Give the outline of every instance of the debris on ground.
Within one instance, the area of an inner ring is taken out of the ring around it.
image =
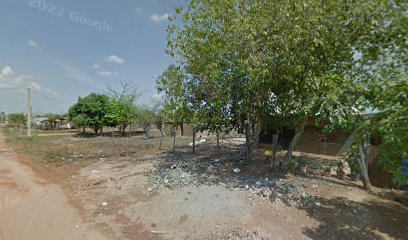
[[[214,231],[208,238],[207,236],[207,240],[211,240],[215,239],[220,240],[268,240],[268,238],[260,236],[260,234],[256,231],[249,231],[237,228],[238,229],[234,229],[227,231],[226,231],[220,234],[216,234]]]
[[[314,198],[305,191],[303,186],[290,179],[272,178],[252,176],[246,176],[242,174],[234,174],[243,170],[235,168],[231,172],[231,162],[223,159],[202,159],[198,161],[180,159],[175,152],[174,154],[166,156],[165,163],[154,171],[148,174],[149,180],[154,186],[170,188],[170,189],[188,186],[210,185],[217,184],[225,188],[249,191],[249,199],[253,199],[255,195],[260,196],[266,200],[283,204],[287,206],[297,207],[301,207],[314,204]],[[177,161],[172,160],[177,158]]]

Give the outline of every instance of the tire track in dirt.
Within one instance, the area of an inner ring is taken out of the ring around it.
[[[84,223],[74,208],[70,206],[68,198],[60,187],[47,181],[39,176],[28,166],[19,161],[19,157],[8,147],[1,132],[0,132],[0,236],[0,240],[68,240],[72,239],[95,240],[102,240],[106,238],[101,234]]]

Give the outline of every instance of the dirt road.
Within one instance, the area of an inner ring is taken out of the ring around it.
[[[17,155],[12,152],[5,142],[3,135],[0,132],[0,240],[57,240],[86,239],[93,240],[106,239],[82,221],[73,207],[69,205],[68,199],[60,187],[54,184],[48,182],[39,176],[28,166],[20,162]]]

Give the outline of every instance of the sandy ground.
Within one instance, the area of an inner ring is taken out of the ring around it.
[[[7,148],[0,136],[0,240],[29,239],[110,239],[117,240],[154,239],[220,239],[224,240],[309,239],[405,239],[408,234],[408,207],[391,198],[387,199],[365,192],[359,183],[310,175],[294,175],[283,181],[290,181],[302,186],[305,191],[313,197],[312,205],[289,206],[280,201],[274,201],[259,192],[244,187],[251,178],[257,181],[267,178],[280,181],[279,176],[275,176],[268,165],[260,158],[249,166],[236,165],[223,159],[234,154],[227,146],[217,152],[211,145],[198,146],[196,155],[188,148],[180,148],[174,153],[156,148],[153,140],[146,141],[141,138],[111,138],[107,137],[85,138],[65,137],[57,138],[44,137],[35,141],[12,146],[18,152],[27,152],[23,146],[32,146],[38,150],[29,152],[33,159],[15,155]],[[206,181],[179,185],[155,185],[158,171],[174,177],[186,175],[192,180],[205,176]],[[231,179],[237,180],[240,186],[231,186]],[[233,168],[241,168],[241,173],[234,173]],[[47,168],[46,174],[35,168]],[[197,166],[190,171],[188,166]],[[177,169],[172,169],[173,164],[177,165]]]
[[[307,217],[307,212],[295,209],[291,209],[281,204],[274,204],[257,196],[249,197],[248,192],[244,190],[228,190],[218,185],[202,186],[190,186],[174,189],[161,188],[150,191],[152,184],[147,181],[145,175],[153,170],[154,166],[150,160],[140,161],[136,163],[110,162],[102,162],[83,168],[78,176],[73,177],[71,186],[76,186],[70,189],[76,200],[84,204],[88,217],[92,217],[104,229],[104,233],[112,239],[219,239],[222,234],[236,229],[249,232],[256,232],[264,239],[309,239],[301,233],[304,227],[317,227],[319,222]],[[103,208],[100,204],[104,202],[108,203]],[[235,239],[241,239],[242,233]]]
[[[30,167],[18,161],[17,157],[7,146],[4,141],[4,137],[0,134],[0,240],[60,240],[85,239],[94,240],[105,239],[102,235],[89,227],[82,221],[77,212],[69,203],[68,198],[59,186],[48,182],[36,175]]]

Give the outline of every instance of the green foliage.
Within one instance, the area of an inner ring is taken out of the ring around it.
[[[128,98],[124,98],[119,100],[117,99],[112,99],[112,97],[109,101],[107,109],[107,113],[104,120],[107,126],[116,127],[116,126],[120,126],[121,130],[124,131],[128,125],[132,123],[137,110],[132,101]]]
[[[368,91],[366,95],[370,107],[379,112],[370,123],[367,133],[373,129],[379,132],[382,141],[379,161],[379,165],[389,172],[393,174],[395,185],[408,185],[408,176],[404,174],[401,164],[404,159],[408,159],[408,82],[407,70],[408,62],[408,35],[407,18],[408,4],[404,1],[394,1],[388,3],[392,11],[384,15],[386,23],[382,25],[378,25],[377,30],[371,38],[365,39],[368,43],[361,51],[363,54],[360,63],[365,69],[361,76],[362,81],[364,82]]]
[[[24,113],[12,113],[8,115],[8,121],[9,125],[18,126],[25,126],[27,123],[27,119]]]
[[[358,149],[356,144],[353,144],[347,152],[346,155],[346,159],[348,163],[352,173],[360,173],[360,167],[357,159],[358,157]]]
[[[138,114],[139,110],[136,106],[136,102],[142,94],[137,88],[137,87],[130,83],[125,83],[121,82],[122,87],[120,91],[117,91],[109,87],[108,86],[108,90],[109,102],[107,108],[107,112],[104,121],[107,126],[115,127],[118,125],[123,134],[128,126],[133,122]]]
[[[74,122],[77,127],[82,128],[85,132],[85,127],[87,126],[86,117],[84,114],[79,114],[75,116],[71,119]]]
[[[186,88],[185,84],[186,78],[185,74],[180,67],[174,65],[170,65],[166,71],[156,80],[157,86],[158,91],[164,93],[166,97],[166,102],[164,110],[167,118],[174,122],[175,124],[179,124],[183,122],[193,122],[193,118],[191,106],[189,104],[188,97],[186,94]]]
[[[365,53],[367,42],[373,35],[379,35],[387,21],[384,16],[391,11],[387,3],[381,0],[369,1],[337,1],[303,0],[276,1],[246,0],[215,1],[211,0],[191,0],[185,8],[176,8],[177,15],[168,29],[168,53],[178,59],[180,66],[171,66],[158,80],[158,89],[166,94],[169,100],[167,106],[170,118],[175,122],[184,121],[197,122],[199,130],[228,131],[234,129],[240,132],[249,131],[250,142],[255,143],[262,123],[268,118],[289,120],[297,125],[297,129],[301,131],[308,116],[315,116],[319,119],[328,120],[327,128],[338,126],[350,127],[356,120],[365,102],[360,96],[364,95],[365,87],[357,79],[360,70],[355,56],[357,52]],[[374,41],[369,41],[370,45],[378,46]]]
[[[153,112],[149,111],[149,109],[141,107],[138,107],[134,117],[136,122],[142,124],[144,131],[145,131],[147,135],[152,123],[154,123],[154,116]]]
[[[221,129],[225,131],[233,129],[243,132],[248,121],[251,134],[251,142],[255,142],[259,127],[266,119],[292,123],[301,131],[308,116],[315,116],[318,124],[324,120],[326,132],[338,126],[349,129],[357,129],[359,138],[366,136],[372,127],[362,117],[364,110],[369,107],[379,109],[384,115],[376,126],[384,136],[384,166],[398,176],[400,172],[398,159],[406,159],[407,126],[406,122],[407,84],[407,28],[406,20],[407,4],[403,1],[364,0],[350,1],[291,0],[285,1],[239,0],[218,1],[210,0],[191,0],[185,8],[176,8],[177,13],[168,29],[168,53],[179,60],[179,66],[172,66],[158,79],[158,90],[166,93],[168,117],[175,122],[190,121],[198,124],[198,128],[213,131]]]
[[[374,122],[375,127],[378,128],[383,141],[381,148],[381,155],[379,163],[386,170],[392,173],[394,177],[394,182],[398,185],[404,185],[408,184],[408,175],[403,176],[402,164],[401,166],[402,161],[408,159],[408,81],[406,73],[401,76],[395,76],[386,80],[381,82],[381,86],[378,86],[375,96],[376,101],[374,105],[380,112],[378,115],[378,121]]]
[[[68,113],[71,120],[72,120],[78,125],[86,126],[92,128],[97,135],[102,129],[105,123],[104,120],[107,110],[109,101],[109,97],[103,94],[92,93],[86,97],[82,98],[80,97],[77,102],[70,108]]]

